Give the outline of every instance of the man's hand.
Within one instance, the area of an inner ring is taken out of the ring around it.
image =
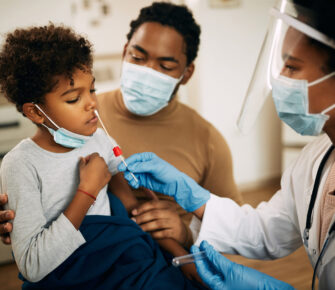
[[[4,244],[11,244],[11,240],[9,234],[12,230],[12,224],[8,221],[14,219],[15,216],[14,211],[10,210],[1,210],[3,205],[4,205],[8,202],[8,198],[7,194],[0,194],[0,235],[1,239]]]
[[[153,200],[145,203],[139,206],[131,212],[133,216],[133,220],[141,227],[143,231],[149,232],[153,238],[157,239],[172,238],[179,242],[180,244],[184,245],[187,237],[187,231],[184,224],[179,215],[176,209],[176,205],[172,202],[159,200]]]

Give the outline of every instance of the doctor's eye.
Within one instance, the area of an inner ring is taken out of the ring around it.
[[[299,71],[299,68],[296,66],[288,64],[285,64],[284,68],[283,69],[282,74],[284,74],[286,76],[291,76],[295,73]]]

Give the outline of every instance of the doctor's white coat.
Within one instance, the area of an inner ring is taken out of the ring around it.
[[[303,233],[305,228],[308,208],[317,171],[323,157],[332,144],[327,135],[323,135],[305,147],[298,158],[284,173],[281,180],[281,189],[267,202],[263,202],[255,209],[248,205],[239,206],[233,201],[227,198],[222,198],[212,195],[207,203],[202,223],[194,217],[191,223],[191,227],[197,246],[203,240],[208,240],[218,251],[231,254],[239,254],[248,258],[261,259],[273,259],[285,256],[293,252],[303,244]],[[319,206],[324,184],[331,166],[335,160],[335,149],[330,156],[323,171],[316,202],[314,208],[312,226],[309,232],[309,245],[305,248],[314,269],[320,253],[319,244],[320,227]],[[320,289],[335,289],[335,233],[333,232],[329,238],[329,242],[317,271]],[[334,215],[330,226],[335,222]]]

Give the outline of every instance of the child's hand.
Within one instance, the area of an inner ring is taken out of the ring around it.
[[[104,159],[97,153],[92,154],[84,158],[82,157],[79,164],[80,177],[80,181],[79,188],[95,196],[97,196],[101,189],[108,183],[111,178],[111,174],[108,169],[107,165]]]
[[[133,220],[141,227],[143,231],[149,232],[154,239],[172,238],[179,242],[180,244],[184,244],[186,240],[187,236],[187,232],[186,228],[179,215],[176,209],[176,205],[172,202],[159,200],[153,200],[143,204],[139,206],[131,212],[134,215]]]

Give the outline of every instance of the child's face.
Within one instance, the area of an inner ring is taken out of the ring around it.
[[[98,120],[93,111],[98,108],[94,86],[94,78],[90,72],[84,72],[78,69],[77,69],[72,77],[73,81],[72,86],[69,79],[63,76],[58,78],[58,83],[53,91],[45,95],[45,99],[43,107],[44,112],[59,126],[75,133],[88,136],[96,132]],[[49,127],[57,129],[46,117],[45,124]]]

